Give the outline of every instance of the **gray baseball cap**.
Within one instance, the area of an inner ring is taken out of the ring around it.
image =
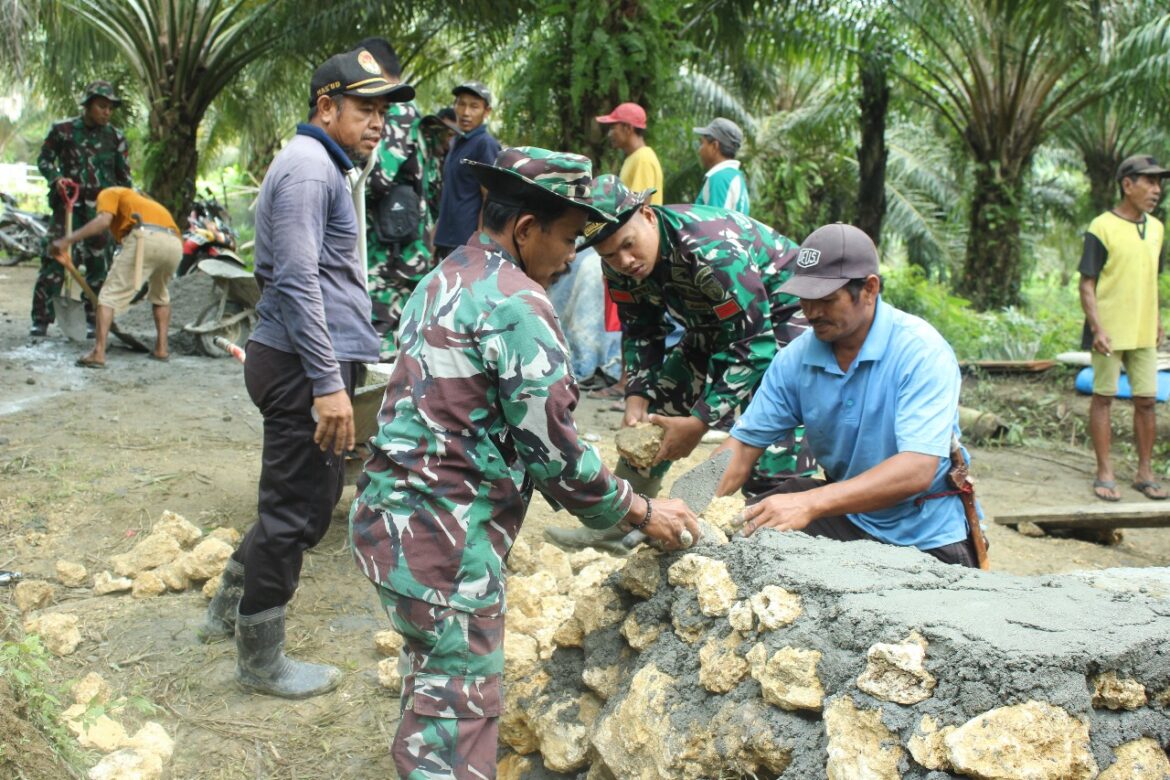
[[[729,119],[721,117],[717,117],[704,127],[696,127],[692,130],[699,135],[713,137],[722,144],[737,149],[742,145],[744,137],[741,128],[735,123]]]
[[[469,93],[482,99],[488,107],[492,107],[493,99],[491,91],[483,82],[471,80],[461,83],[452,89],[452,94],[457,97],[460,93]]]
[[[830,295],[853,279],[861,279],[880,273],[876,246],[865,232],[853,226],[841,223],[834,223],[819,228],[807,237],[800,247],[792,276],[780,286],[779,292],[805,299],[819,299]]]
[[[1170,175],[1170,170],[1160,165],[1154,157],[1147,155],[1133,155],[1123,160],[1118,169],[1115,179],[1119,181],[1127,177],[1131,178],[1142,175],[1149,175],[1159,177]]]

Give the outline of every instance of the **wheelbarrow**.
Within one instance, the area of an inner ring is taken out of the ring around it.
[[[258,318],[255,309],[260,297],[260,290],[253,274],[240,263],[223,259],[206,259],[198,262],[197,269],[215,280],[210,302],[200,313],[195,322],[185,325],[182,331],[194,334],[198,349],[204,354],[211,357],[227,357],[231,354],[215,343],[218,336],[242,348]]]

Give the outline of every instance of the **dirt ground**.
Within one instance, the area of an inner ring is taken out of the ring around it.
[[[20,570],[26,579],[54,580],[54,564],[62,559],[83,563],[92,574],[107,569],[110,556],[126,551],[169,508],[206,530],[223,525],[245,530],[254,517],[262,422],[244,390],[241,367],[232,360],[178,355],[166,364],[112,346],[105,372],[73,366],[82,349],[51,329],[49,338],[29,342],[27,314],[35,268],[0,268],[0,569]],[[397,722],[397,699],[378,686],[372,634],[387,627],[373,591],[354,566],[345,546],[345,520],[353,490],[346,490],[328,537],[306,560],[299,593],[290,607],[288,648],[295,656],[338,664],[347,674],[336,693],[299,703],[243,694],[233,684],[234,647],[227,643],[203,646],[193,636],[207,602],[197,590],[140,600],[124,595],[96,596],[88,589],[61,589],[54,609],[79,616],[84,640],[75,654],[50,660],[52,682],[63,690],[90,671],[99,671],[131,705],[120,715],[130,728],[148,718],[161,722],[176,741],[170,778],[362,778],[395,776],[387,746]],[[989,516],[1016,508],[1091,503],[1092,459],[1083,439],[1087,400],[1073,394],[1071,375],[1058,370],[1055,376],[967,380],[963,403],[995,409],[1015,425],[1025,444],[971,448],[980,499]],[[1170,563],[1170,529],[1132,529],[1113,547],[1068,539],[1030,538],[992,524],[989,531],[994,570],[1021,575],[1124,566],[1163,566]],[[579,426],[613,464],[613,438],[620,416],[587,399],[579,412]],[[535,499],[524,529],[532,541],[549,524],[569,526],[575,521]],[[20,639],[19,616],[11,602],[12,587],[0,587],[0,639]],[[6,727],[0,738],[0,759],[26,751]],[[70,777],[60,765],[47,774],[25,765],[22,777]],[[1131,452],[1118,469],[1126,484],[1134,465]],[[1116,417],[1119,433],[1129,427],[1127,412]],[[696,462],[714,446],[706,445],[689,460]],[[1125,487],[1126,501],[1145,500]]]

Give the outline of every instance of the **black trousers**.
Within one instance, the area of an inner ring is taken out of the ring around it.
[[[297,587],[305,550],[315,547],[329,529],[332,512],[344,488],[345,458],[322,450],[313,440],[316,424],[311,415],[314,390],[298,356],[249,341],[244,375],[249,395],[263,416],[263,450],[258,495],[258,518],[232,556],[245,567],[244,594],[238,611],[246,615],[285,605]],[[362,363],[340,363],[347,393],[352,400]]]
[[[812,521],[803,531],[808,535],[829,538],[839,541],[869,540],[885,543],[861,529],[845,516],[830,516]],[[944,563],[978,568],[978,561],[970,537],[962,541],[923,551]],[[779,486],[765,493],[752,496],[748,503],[754,504],[771,495],[802,492],[825,485],[826,481],[821,479],[794,477],[786,480]]]

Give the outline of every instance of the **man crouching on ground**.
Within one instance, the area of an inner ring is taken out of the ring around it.
[[[619,523],[638,528],[670,549],[680,549],[683,531],[698,539],[697,519],[681,500],[647,500],[602,464],[597,450],[582,441],[571,417],[579,396],[562,332],[545,290],[572,262],[586,219],[609,219],[591,205],[591,164],[586,157],[523,147],[501,151],[493,165],[468,163],[488,194],[482,214],[484,232],[454,252],[422,280],[404,306],[399,334],[400,353],[388,383],[377,434],[350,516],[351,539],[359,568],[374,582],[393,627],[405,637],[402,715],[391,751],[400,778],[495,778],[503,664],[504,562],[524,520],[533,488],[592,527],[607,528]]]

